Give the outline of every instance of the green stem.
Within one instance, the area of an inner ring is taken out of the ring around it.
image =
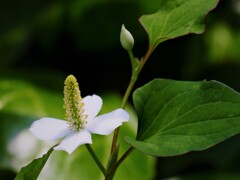
[[[131,146],[123,155],[119,160],[115,166],[113,167],[112,171],[116,171],[116,170],[119,166],[131,153],[134,149],[135,148]]]
[[[141,60],[140,63],[142,69],[149,58],[155,48],[155,47],[151,49],[149,48],[145,55]]]
[[[145,55],[141,60],[141,61],[136,60],[133,55],[132,51],[128,51],[129,56],[131,61],[132,69],[132,74],[131,79],[129,83],[128,87],[125,93],[122,101],[121,108],[125,108],[125,106],[128,100],[130,94],[136,82],[141,71],[148,59],[152,52],[151,48],[150,50],[149,48],[147,52]],[[117,146],[117,141],[119,133],[120,127],[116,128],[118,129],[115,129],[112,142],[111,153],[112,154],[115,150]]]
[[[128,54],[131,61],[132,71],[133,73],[134,70],[134,66],[135,68],[138,63],[139,63],[138,59],[137,61],[134,56],[132,51],[130,51],[132,50],[128,51]]]
[[[86,147],[89,152],[93,158],[100,169],[106,178],[107,173],[106,175],[106,170],[96,155],[89,144],[85,144]]]
[[[112,180],[115,174],[117,169],[122,162],[129,156],[134,149],[135,148],[131,146],[122,156],[118,161],[111,169],[109,173],[107,175],[105,179],[106,180]]]
[[[129,56],[131,61],[132,69],[132,74],[131,79],[128,86],[123,98],[122,102],[121,107],[122,108],[124,109],[126,105],[131,92],[135,84],[142,69],[153,51],[153,49],[149,48],[145,55],[140,61],[136,58],[134,56],[132,52],[133,51],[128,51]],[[111,171],[111,175],[109,178],[107,174],[106,180],[109,180],[113,179],[115,172],[123,160],[132,152],[133,148],[132,146],[121,158],[112,169]],[[110,158],[111,159],[117,148],[117,141],[120,129],[120,127],[118,127],[114,132],[112,143]]]
[[[121,108],[125,108],[125,106],[127,102],[132,89],[137,79],[135,78],[131,78],[131,80],[126,91],[122,101]],[[113,137],[111,152],[111,154],[115,151],[117,144],[117,140],[119,132],[120,127],[116,128],[118,129],[115,129]]]

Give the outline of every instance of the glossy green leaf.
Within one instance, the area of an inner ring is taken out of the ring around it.
[[[134,104],[138,115],[139,121],[138,131],[136,140],[127,136],[125,140],[137,149],[147,154],[157,156],[170,156],[182,154],[190,151],[203,150],[212,146],[240,132],[240,94],[229,87],[217,81],[202,81],[198,82],[178,81],[162,79],[156,79],[138,89],[134,92],[133,97]]]
[[[36,180],[38,177],[43,168],[52,152],[53,152],[53,148],[51,148],[47,153],[40,158],[34,160],[29,164],[21,169],[20,171],[15,178],[15,180]]]
[[[196,33],[198,34],[203,32],[205,27],[204,23],[204,19],[207,13],[214,8],[217,4],[219,0],[162,0],[158,3],[161,5],[159,11],[153,14],[148,15],[144,15],[140,17],[140,21],[147,33],[149,37],[149,49],[153,49],[160,43],[169,39],[171,39],[191,33]]]

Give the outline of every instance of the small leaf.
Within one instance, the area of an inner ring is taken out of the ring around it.
[[[50,155],[53,151],[53,148],[51,148],[47,153],[40,158],[34,160],[29,164],[21,169],[20,171],[15,178],[15,180],[36,180],[42,170]]]
[[[204,23],[204,19],[207,13],[213,9],[217,4],[219,0],[163,0],[158,3],[161,5],[159,11],[153,14],[148,15],[144,15],[140,17],[140,22],[143,26],[147,32],[149,37],[149,49],[153,49],[160,43],[166,40],[171,39],[191,33],[196,33],[198,34],[203,32],[205,27]]]
[[[240,132],[240,94],[222,83],[215,81],[206,81],[196,82],[178,81],[162,79],[156,79],[135,91],[133,95],[134,104],[139,118],[138,131],[136,140],[129,137],[125,137],[125,141],[133,146],[137,149],[147,154],[157,156],[172,156],[182,154],[190,151],[203,150],[212,146]]]

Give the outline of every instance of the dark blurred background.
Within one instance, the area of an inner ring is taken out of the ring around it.
[[[49,1],[36,1],[25,0],[13,2],[9,1],[1,2],[0,9],[0,79],[18,79],[27,81],[50,90],[62,92],[62,83],[67,75],[72,74],[76,76],[79,82],[81,91],[83,95],[106,91],[115,91],[123,95],[128,84],[131,74],[131,67],[127,54],[120,44],[119,37],[121,25],[124,23],[127,29],[131,32],[135,39],[134,54],[139,58],[143,56],[147,49],[147,35],[138,21],[139,17],[144,14],[154,13],[158,8],[158,2],[153,0],[146,1],[142,0],[134,0],[130,1],[124,0],[103,1],[91,0]],[[240,0],[220,0],[218,6],[206,17],[206,31],[199,35],[192,34],[167,41],[159,45],[152,55],[143,70],[134,88],[140,87],[154,78],[167,78],[179,80],[209,80],[213,79],[223,82],[240,92]],[[240,175],[240,137],[236,136],[224,142],[203,152],[193,152],[179,157],[159,158],[157,163],[155,180],[181,175],[187,179],[238,179]]]

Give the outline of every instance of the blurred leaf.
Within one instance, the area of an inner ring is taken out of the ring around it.
[[[30,84],[26,82],[18,80],[0,80],[0,102],[1,112],[8,113],[12,113],[16,115],[19,115],[31,117],[40,117],[48,115],[49,116],[53,116],[63,118],[64,114],[63,109],[61,112],[62,106],[62,95],[55,93],[49,92],[43,89],[37,88]]]
[[[37,88],[30,84],[24,81],[17,80],[13,80],[1,79],[0,82],[0,130],[1,134],[0,139],[1,146],[0,151],[0,166],[10,167],[9,155],[7,151],[8,144],[12,138],[16,136],[19,132],[27,127],[29,127],[32,121],[40,117],[47,116],[62,118],[64,117],[64,113],[62,109],[62,95],[53,92],[49,92],[43,89]]]
[[[53,148],[52,148],[46,153],[48,154],[43,155],[43,157],[33,160],[30,164],[22,168],[15,178],[15,180],[36,180],[38,177],[40,173],[48,159],[50,155],[53,151]]]
[[[158,44],[169,39],[171,39],[191,33],[196,33],[198,34],[203,32],[205,27],[204,23],[204,19],[207,13],[217,6],[218,0],[177,0],[179,1],[174,0],[170,0],[166,1],[160,1],[161,5],[159,11],[153,14],[141,16],[140,21],[143,26],[147,32],[149,39],[149,45],[150,51],[157,47]]]
[[[227,24],[223,22],[218,22],[210,28],[209,29],[206,33],[204,37],[205,37],[205,43],[207,47],[208,48],[206,48],[209,61],[214,64],[219,64],[223,62],[230,62],[228,61],[235,62],[240,62],[240,53],[239,49],[240,43],[240,33],[232,28]]]
[[[136,140],[127,136],[125,140],[137,149],[147,154],[158,156],[172,156],[182,154],[190,151],[203,150],[212,146],[240,132],[240,96],[238,92],[219,82],[215,81],[186,82],[162,79],[156,79],[135,91],[133,95],[133,99],[139,119],[139,126]]]

